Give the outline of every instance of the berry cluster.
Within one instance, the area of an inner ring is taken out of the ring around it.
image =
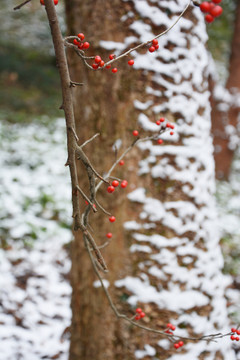
[[[166,328],[165,333],[172,335],[173,335],[173,332],[171,331],[175,331],[176,327],[170,323],[167,324],[167,330]],[[177,349],[183,346],[184,344],[184,342],[182,341],[177,342],[179,343],[174,343],[174,348]]]
[[[107,190],[109,193],[113,193],[115,190],[115,188],[119,186],[119,182],[116,180],[114,180],[110,186],[108,186]],[[121,188],[125,188],[128,184],[127,180],[123,180],[121,183]]]
[[[140,320],[140,319],[145,317],[145,313],[143,312],[141,308],[137,308],[136,311],[135,320]]]
[[[40,4],[44,6],[45,6],[45,4],[44,0],[40,0]],[[56,5],[58,4],[58,0],[53,0],[55,6]]]
[[[157,39],[154,39],[153,38],[152,43],[149,49],[149,52],[153,53],[154,52],[157,50],[158,50],[159,46],[158,41]]]
[[[213,0],[211,1],[205,1],[201,3],[200,8],[203,13],[206,13],[205,17],[205,21],[208,23],[212,23],[216,17],[220,16],[222,14],[223,10],[221,6],[217,5],[218,4],[222,1],[220,0]]]
[[[87,50],[90,46],[89,42],[83,42],[84,38],[85,40],[85,35],[82,33],[80,33],[77,35],[78,39],[75,38],[73,41],[73,44],[79,48],[81,50]],[[100,68],[104,68],[109,69],[111,68],[111,64],[105,65],[105,63],[99,55],[96,55],[94,58],[94,63],[91,65],[94,70],[96,70]],[[114,60],[116,57],[116,55],[114,54],[110,54],[109,56],[109,60]],[[131,59],[128,62],[129,67],[134,65],[134,61],[135,60]],[[112,73],[117,73],[118,69],[115,67],[113,68],[112,69]],[[44,3],[44,0],[40,0],[41,2],[43,1]],[[57,1],[59,0],[54,0],[54,2]]]
[[[239,330],[235,328],[231,328],[231,332],[233,333],[237,333],[235,334],[240,335],[240,330]],[[239,341],[240,339],[237,335],[236,337],[233,335],[231,335],[230,338],[232,341],[237,340],[235,341]]]

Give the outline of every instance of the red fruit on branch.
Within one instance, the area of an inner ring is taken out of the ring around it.
[[[154,46],[156,51],[157,50],[159,49],[159,45],[157,44],[158,45]]]
[[[213,3],[217,4],[221,3],[222,0],[212,0]]]
[[[111,185],[112,186],[108,186],[107,190],[109,193],[113,193],[115,191],[115,187]]]
[[[155,48],[156,45],[158,45],[158,40],[157,39],[153,39],[152,44]]]
[[[79,45],[79,41],[76,39],[73,40],[74,45],[78,46]]]
[[[128,185],[128,182],[125,180],[124,179],[121,183],[121,187],[124,188]]]
[[[79,40],[84,40],[85,36],[83,33],[79,33],[77,36],[81,39]]]
[[[112,239],[112,233],[108,233],[107,232],[106,237],[110,239],[111,237]]]
[[[210,14],[207,14],[205,17],[205,21],[208,23],[212,23],[214,21],[214,17]]]
[[[156,123],[158,125],[162,124],[161,123],[160,120],[157,120]]]
[[[54,4],[57,5],[58,4],[58,0],[54,0]]]
[[[133,61],[132,59],[128,61],[128,65],[132,66],[133,64],[134,66],[134,59]]]
[[[100,56],[99,55],[95,56],[95,59],[94,60],[96,64],[99,64],[101,61],[102,60]]]
[[[109,219],[110,222],[115,222],[116,218],[113,216],[112,215]]]
[[[91,46],[90,45],[88,42],[84,42],[83,44],[83,48],[86,49],[87,49]]]
[[[93,62],[92,67],[93,69],[97,70],[99,66],[98,64],[94,63]]]
[[[99,65],[101,67],[102,67],[106,64],[105,63],[102,59]]]
[[[117,180],[113,180],[112,185],[114,187],[118,187],[119,183]]]
[[[117,68],[113,68],[112,71],[113,73],[117,73],[118,69]]]
[[[175,349],[178,349],[180,347],[178,343],[175,343],[174,345]]]
[[[135,318],[135,320],[140,320],[141,319],[140,315],[136,315]]]
[[[174,135],[174,132],[172,131],[171,130],[170,135]]]
[[[113,60],[115,58],[115,54],[110,54],[109,57],[110,60]]]
[[[142,309],[141,308],[137,308],[136,310],[137,311],[135,312],[140,314],[142,311]]]
[[[109,65],[108,66],[107,64],[106,69],[110,69],[111,68],[111,64]]]
[[[178,343],[181,348],[184,344],[184,342],[183,341],[179,341]]]
[[[123,166],[124,164],[124,160],[120,160],[119,163],[120,166]]]
[[[212,17],[217,17],[221,15],[223,11],[222,7],[218,5],[217,5],[213,7],[214,8],[210,10],[210,15],[214,16]]]
[[[163,142],[163,140],[162,139],[158,139],[157,142],[160,146]]]
[[[236,328],[231,328],[231,332],[235,333],[237,331]]]
[[[140,313],[140,318],[141,318],[145,317],[145,313],[143,312]]]
[[[211,7],[210,3],[206,1],[202,2],[200,6],[200,10],[204,13],[208,13],[210,11]]]
[[[159,120],[160,122],[164,122],[165,120],[165,118],[161,117]]]
[[[132,132],[133,136],[138,136],[139,134],[140,133],[136,130],[135,130]]]
[[[155,51],[156,50],[154,46],[152,46],[149,48],[149,52],[151,52],[151,53]]]

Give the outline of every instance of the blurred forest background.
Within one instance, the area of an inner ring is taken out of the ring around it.
[[[71,215],[70,194],[66,190],[66,183],[69,179],[68,169],[65,169],[61,161],[52,167],[49,162],[59,154],[59,158],[66,158],[62,145],[65,141],[63,113],[59,108],[61,101],[60,84],[55,62],[50,35],[44,8],[36,1],[19,12],[14,12],[13,7],[18,3],[7,0],[1,0],[0,21],[0,147],[1,151],[0,198],[1,203],[0,216],[1,225],[0,234],[1,252],[12,251],[12,242],[19,242],[19,248],[31,246],[45,237],[57,239],[60,253],[60,247],[68,248],[66,240],[71,241]],[[218,180],[216,197],[219,214],[219,226],[221,233],[221,241],[225,259],[225,273],[233,276],[235,287],[240,288],[240,226],[240,152],[237,150],[229,182]],[[224,85],[228,75],[228,66],[236,3],[232,0],[223,0],[223,15],[212,24],[208,25],[209,49],[215,61],[220,83]],[[19,267],[26,259],[27,253],[11,253],[9,264],[2,262],[3,270],[12,267],[18,268],[19,289],[23,289],[31,274],[24,274],[24,269]],[[60,268],[59,274],[66,280],[70,265],[61,256],[57,259],[48,255],[50,261]],[[61,1],[57,8],[63,32],[65,31],[64,18],[64,7]],[[240,314],[235,307],[231,312],[235,321],[240,321]],[[62,288],[62,298],[69,297],[71,287]],[[13,283],[12,277],[6,277],[2,285]],[[64,348],[64,329],[67,325],[67,321],[61,327]],[[36,257],[32,262],[40,265],[42,260]],[[46,309],[42,321],[49,321]],[[55,304],[59,314],[63,311],[59,304]],[[64,307],[69,308],[69,300],[65,299]],[[29,317],[33,314],[28,307]],[[70,320],[70,312],[65,316]],[[19,294],[19,302],[23,295]],[[16,315],[20,321],[22,316]],[[44,275],[50,269],[45,269]],[[30,192],[30,185],[34,188]],[[51,280],[48,284],[50,288]]]

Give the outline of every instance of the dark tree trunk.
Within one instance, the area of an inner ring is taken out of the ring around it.
[[[227,180],[229,177],[235,149],[237,145],[231,144],[231,138],[234,134],[234,128],[237,133],[237,128],[238,118],[240,111],[239,101],[235,101],[237,95],[240,96],[240,1],[238,0],[235,15],[235,23],[231,49],[231,53],[229,65],[229,76],[226,84],[226,88],[232,96],[232,99],[229,104],[227,97],[216,98],[212,94],[212,131],[214,139],[215,152],[216,176],[219,179],[223,179]],[[214,94],[215,85],[213,80],[211,80],[212,93]],[[226,102],[226,106],[222,108],[221,104]],[[232,132],[230,127],[228,125],[232,126]]]

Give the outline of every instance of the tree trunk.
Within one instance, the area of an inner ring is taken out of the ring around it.
[[[229,65],[229,76],[226,85],[226,91],[222,91],[218,95],[218,88],[212,79],[211,82],[211,86],[213,91],[212,102],[212,131],[214,139],[215,155],[214,153],[216,168],[216,177],[219,179],[223,179],[227,180],[229,178],[234,151],[238,145],[238,141],[236,141],[238,118],[240,110],[240,103],[239,99],[240,95],[240,1],[238,0],[237,3],[235,15],[235,23],[231,49],[231,53]]]
[[[135,149],[125,160],[125,165],[115,171],[116,176],[128,180],[129,200],[123,193],[127,190],[120,189],[113,194],[107,194],[105,187],[99,195],[99,201],[117,218],[116,223],[110,224],[106,215],[92,215],[91,229],[98,244],[102,243],[107,232],[113,232],[113,241],[103,254],[110,270],[106,278],[110,284],[109,289],[119,310],[129,316],[133,316],[135,307],[140,305],[148,315],[140,323],[163,331],[169,321],[175,323],[179,335],[199,335],[221,331],[227,326],[226,303],[224,299],[225,280],[221,275],[222,259],[216,229],[213,195],[214,187],[214,166],[210,133],[210,108],[208,96],[206,34],[202,18],[198,8],[194,8],[164,37],[159,40],[160,50],[152,54],[145,49],[134,55],[135,61],[134,69],[128,67],[126,58],[119,61],[117,75],[107,70],[95,72],[87,70],[73,53],[69,53],[72,80],[85,83],[83,87],[75,89],[75,112],[79,137],[83,142],[97,132],[102,134],[88,146],[88,155],[100,173],[106,172],[114,160],[113,143],[119,138],[123,139],[122,149],[132,142],[132,130],[138,129],[141,137],[151,133],[155,121],[162,116],[176,125],[176,135],[163,135],[165,146],[149,141]],[[73,289],[72,304],[73,318],[71,332],[70,360],[132,360],[138,358],[179,359],[171,342],[158,336],[116,320],[101,288],[94,288],[95,277],[83,244],[81,234],[77,232],[72,247],[72,283]],[[120,1],[98,0],[87,1],[75,0],[66,2],[68,34],[83,32],[90,43],[89,55],[100,55],[105,61],[110,53],[117,53],[117,48],[130,46],[152,38],[172,24],[187,1],[173,1],[163,2],[161,7],[146,0]],[[190,359],[235,359],[227,343],[200,343],[190,343],[178,351],[179,358]],[[87,181],[79,168],[80,186],[86,188]]]

